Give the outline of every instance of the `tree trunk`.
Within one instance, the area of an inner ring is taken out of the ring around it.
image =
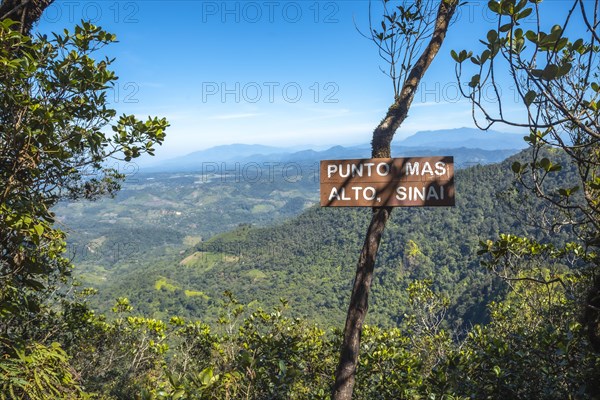
[[[374,267],[377,253],[384,230],[392,211],[392,207],[375,207],[373,211],[372,217],[359,258],[345,326],[343,342],[338,366],[335,375],[335,381],[332,393],[332,400],[350,400],[352,396],[358,359],[363,324],[368,310],[368,296],[373,277]],[[372,158],[391,158],[391,142],[396,131],[408,115],[408,111],[413,100],[419,83],[438,52],[445,38],[450,21],[457,7],[457,0],[441,0],[436,19],[434,31],[427,46],[408,76],[399,95],[388,111],[385,117],[374,131],[372,142]]]
[[[43,12],[54,0],[3,0],[0,4],[0,21],[9,18],[20,23],[18,28],[22,35],[29,35],[34,23],[39,20]]]

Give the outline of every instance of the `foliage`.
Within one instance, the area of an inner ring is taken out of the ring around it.
[[[22,348],[11,348],[10,357],[0,363],[0,399],[21,399],[44,400],[50,397],[72,400],[89,398],[82,390],[76,379],[77,371],[70,367],[68,355],[64,352],[59,343],[55,342],[49,346],[45,346],[39,343],[34,343]]]
[[[526,280],[515,282],[512,290],[506,301],[491,304],[492,322],[485,326],[476,326],[471,329],[461,346],[447,361],[447,368],[440,376],[443,384],[454,386],[455,393],[476,398],[522,398],[558,399],[571,397],[580,398],[595,398],[600,377],[597,372],[598,356],[591,352],[581,324],[574,319],[578,299],[570,298],[569,291],[583,284],[570,278],[564,286],[556,282],[546,285]]]
[[[434,31],[438,5],[434,2],[428,1],[402,1],[395,5],[388,0],[382,0],[382,13],[383,17],[380,24],[373,24],[371,2],[369,6],[369,22],[370,30],[369,34],[360,33],[366,38],[372,41],[378,49],[379,55],[386,64],[386,69],[379,69],[391,79],[394,91],[394,98],[399,97],[401,91],[408,78],[409,74],[417,62],[422,47],[426,40],[430,38]]]
[[[164,138],[164,130],[168,125],[165,119],[151,118],[144,122],[131,115],[124,115],[115,119],[116,111],[110,108],[107,99],[107,91],[118,78],[109,68],[113,60],[106,58],[99,60],[93,59],[107,45],[115,41],[115,36],[88,22],[83,22],[71,32],[67,30],[50,38],[39,35],[34,38],[22,34],[12,28],[17,24],[7,18],[0,22],[0,179],[2,186],[0,193],[0,369],[2,373],[2,395],[9,398],[83,398],[85,393],[78,382],[81,377],[63,348],[70,348],[69,336],[81,335],[69,325],[64,333],[57,321],[77,305],[68,300],[73,287],[69,281],[71,263],[65,256],[65,235],[55,224],[54,214],[49,209],[61,199],[95,199],[103,195],[112,195],[118,190],[124,174],[104,165],[109,158],[132,159],[144,153],[153,154],[155,144],[161,144]],[[106,132],[106,128],[113,128],[112,137]],[[134,348],[138,357],[142,352]]]
[[[120,299],[115,309],[117,317],[111,322],[90,312],[84,303],[79,304],[79,313],[69,316],[68,332],[78,332],[67,348],[72,357],[72,366],[81,373],[84,386],[102,398],[184,399],[257,399],[274,398],[311,399],[328,398],[337,350],[342,342],[339,330],[326,331],[305,319],[288,317],[288,304],[283,300],[273,311],[252,310],[226,292],[219,323],[211,325],[174,316],[168,323],[132,315],[123,318],[122,313],[132,313],[126,299]],[[595,398],[600,380],[597,369],[600,358],[591,352],[581,324],[573,321],[573,305],[579,300],[570,296],[582,282],[569,278],[563,286],[557,282],[545,286],[526,280],[515,282],[507,300],[490,303],[491,323],[484,325],[473,325],[461,339],[437,323],[448,304],[446,297],[431,290],[431,281],[414,281],[406,290],[413,307],[399,328],[364,327],[355,392],[358,398],[380,399],[439,398],[452,399],[475,398],[556,399],[572,397]],[[130,368],[137,360],[145,360],[146,368]]]
[[[250,313],[229,294],[222,310],[223,316],[218,326],[219,333],[213,333],[211,327],[198,321],[187,321],[179,317],[172,317],[169,323],[138,316],[121,317],[122,312],[131,312],[127,299],[120,299],[114,310],[120,316],[109,323],[104,316],[97,316],[83,303],[78,303],[77,312],[70,312],[65,320],[65,330],[78,335],[68,340],[73,366],[79,371],[87,389],[97,394],[111,398],[131,398],[141,393],[143,398],[172,399],[183,398],[198,399],[247,398],[314,398],[323,397],[316,388],[326,388],[330,381],[329,370],[333,361],[333,349],[324,331],[303,320],[284,317],[286,302],[269,313],[259,310]]]
[[[4,182],[0,196],[0,317],[0,336],[12,341],[24,338],[21,318],[27,318],[29,324],[57,284],[69,275],[70,262],[62,256],[65,249],[64,234],[54,227],[54,217],[50,209],[60,198],[79,198],[94,199],[101,195],[115,193],[123,176],[117,171],[102,165],[108,158],[122,155],[126,160],[154,151],[153,145],[162,143],[167,121],[150,117],[145,123],[125,114],[113,122],[116,112],[108,106],[106,92],[117,78],[109,68],[112,60],[105,58],[99,61],[92,58],[102,48],[115,40],[115,36],[85,21],[72,32],[67,31],[50,39],[45,36],[30,38],[10,29],[14,22],[7,19],[0,22],[0,118],[0,181]],[[112,127],[114,134],[111,138],[104,131],[104,127]]]
[[[587,3],[573,0],[570,8],[565,8],[563,16],[552,15],[552,28],[547,29],[544,9],[549,6],[541,1],[529,3],[523,0],[494,0],[487,5],[498,21],[497,28],[489,30],[482,54],[473,56],[471,51],[451,52],[457,64],[457,78],[461,78],[466,65],[474,65],[477,72],[469,81],[470,93],[462,93],[472,101],[476,123],[480,122],[476,110],[483,118],[483,129],[498,123],[527,127],[529,133],[525,138],[531,149],[531,160],[525,163],[516,162],[511,165],[518,184],[516,191],[521,194],[530,193],[544,200],[546,207],[536,211],[535,218],[540,228],[553,232],[568,231],[573,239],[563,249],[553,249],[530,238],[505,237],[486,247],[491,255],[491,266],[509,261],[511,252],[520,260],[509,269],[503,268],[508,279],[519,279],[531,260],[541,266],[549,253],[570,254],[573,278],[587,279],[588,297],[580,297],[583,305],[584,326],[595,350],[600,352],[599,280],[595,277],[599,270],[598,247],[600,243],[600,158],[598,114],[599,40],[595,22],[598,18],[598,2]],[[499,68],[509,68],[511,81],[516,86],[526,119],[521,121],[503,111],[504,100],[499,94],[504,81],[498,76]],[[562,174],[564,167],[575,166],[576,177],[560,187],[546,185],[549,177]],[[494,106],[482,101],[482,92],[487,84],[496,95]],[[568,162],[557,161],[557,147],[568,156]],[[534,28],[525,31],[522,27],[529,17],[535,21]],[[548,284],[547,280],[542,278],[541,283]],[[555,24],[560,17],[563,23]],[[539,281],[539,277],[527,276]]]

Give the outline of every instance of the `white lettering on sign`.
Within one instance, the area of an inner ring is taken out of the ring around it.
[[[327,175],[329,179],[334,175],[339,174],[339,176],[343,178],[354,177],[364,177],[362,176],[370,177],[376,175],[384,177],[390,173],[390,164],[383,162],[378,164],[372,163],[348,164],[327,164]]]
[[[324,160],[320,162],[320,204],[324,207],[412,207],[435,206],[455,206],[454,171],[453,156],[435,156],[433,157],[384,158],[335,160]]]
[[[390,165],[386,163],[379,163],[377,166],[377,172],[379,176],[386,176],[389,174],[390,170]],[[383,166],[383,171],[382,169]]]
[[[327,164],[327,170],[328,178],[331,178],[332,174],[334,174],[337,170],[337,166],[333,164],[329,164],[328,166]]]
[[[430,162],[423,162],[425,163],[416,162],[412,163],[407,161],[405,169],[406,175],[421,175],[419,176],[427,175],[434,176],[434,174],[437,176],[442,176],[447,174],[447,170],[446,163],[439,161],[434,164],[435,170],[432,166]]]
[[[409,187],[399,186],[396,190],[396,199],[400,201],[427,200],[444,200],[445,196],[444,186],[440,186],[437,188],[434,186],[420,188],[414,187]]]
[[[346,187],[339,188],[333,187],[329,196],[328,201],[335,199],[339,201],[342,200],[366,200],[370,201],[374,200],[377,196],[376,189],[370,186],[364,187],[358,186],[354,186],[350,188],[353,192],[354,198],[346,196]]]

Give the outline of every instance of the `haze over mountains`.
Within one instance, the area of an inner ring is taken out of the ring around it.
[[[421,131],[401,141],[392,144],[392,153],[394,157],[442,155],[454,155],[457,168],[475,164],[485,164],[499,162],[526,147],[523,135],[493,131],[483,131],[471,128],[458,128],[453,130]],[[238,162],[283,163],[289,162],[310,163],[328,159],[370,158],[370,143],[353,146],[334,146],[325,150],[306,149],[298,151],[297,149],[253,144],[235,144],[218,146],[154,164],[143,168],[143,172],[169,172],[202,170],[205,163],[234,163]]]
[[[429,131],[421,131],[405,139],[399,143],[399,146],[414,147],[441,148],[455,148],[459,147],[472,148],[478,148],[484,150],[492,150],[521,149],[526,147],[522,134],[517,134],[494,131],[482,131],[477,129],[467,128],[452,129]]]

